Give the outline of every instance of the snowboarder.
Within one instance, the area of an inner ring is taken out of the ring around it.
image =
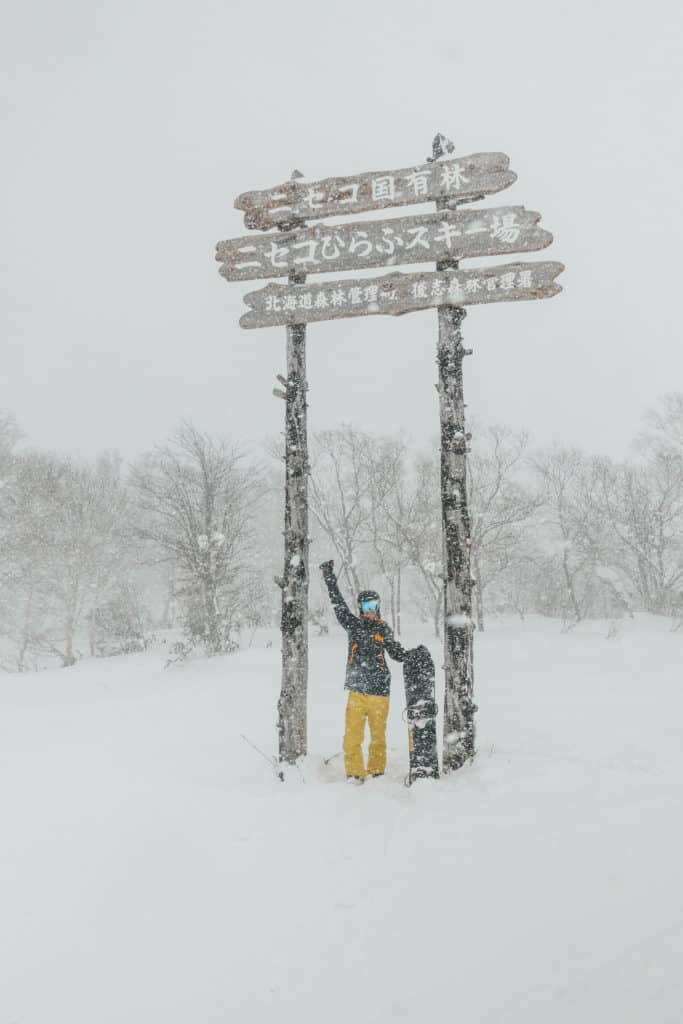
[[[397,661],[403,661],[408,653],[394,638],[392,630],[381,617],[379,593],[371,590],[360,591],[357,600],[359,615],[353,615],[340,592],[334,570],[334,563],[331,559],[320,566],[337,620],[348,633],[348,650],[345,687],[349,692],[346,709],[343,748],[347,780],[361,784],[368,775],[376,777],[384,774],[386,762],[386,725],[389,707],[390,673],[386,660],[385,653]],[[370,727],[370,742],[366,769],[361,745],[364,738],[366,717]]]

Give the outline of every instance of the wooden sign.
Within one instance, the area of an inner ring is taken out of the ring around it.
[[[443,771],[449,772],[469,762],[476,752],[473,664],[472,584],[469,534],[467,439],[463,378],[464,349],[461,326],[467,305],[551,298],[562,290],[556,280],[565,268],[560,262],[519,262],[462,270],[460,260],[542,250],[552,242],[551,234],[539,226],[540,215],[521,206],[480,209],[459,206],[501,191],[517,180],[505,154],[491,151],[451,159],[454,145],[440,133],[432,141],[432,159],[411,167],[308,182],[296,170],[289,181],[270,189],[245,192],[234,201],[248,228],[266,233],[219,242],[215,250],[221,273],[229,282],[289,278],[288,283],[270,283],[244,296],[248,310],[239,321],[244,328],[286,325],[286,372],[274,394],[285,400],[285,458],[284,571],[276,581],[282,589],[282,681],[278,710],[278,761],[294,764],[306,751],[307,635],[309,578],[307,440],[306,324],[320,321],[375,315],[398,315],[436,307],[438,385],[440,429],[441,519],[443,536],[444,666]],[[370,221],[357,218],[365,212],[426,203],[436,203],[436,212]],[[385,276],[360,277],[354,272],[381,267],[392,269]],[[418,272],[398,273],[396,266],[431,263]],[[324,218],[342,218],[327,227]],[[311,275],[324,275],[311,284]]]
[[[562,263],[549,261],[534,263],[521,262],[467,270],[407,274],[395,273],[378,278],[337,280],[311,285],[291,285],[273,284],[245,296],[245,303],[252,308],[240,318],[240,326],[248,328],[307,323],[332,319],[381,314],[395,315],[445,305],[461,306],[485,303],[550,298],[562,290],[554,279],[565,269]]]
[[[552,234],[538,226],[540,214],[520,206],[440,212],[373,222],[356,222],[334,226],[321,224],[276,235],[249,236],[217,243],[216,259],[224,263],[219,272],[228,280],[246,280],[287,276],[290,272],[309,273],[335,272],[407,264],[541,250],[552,242]]]
[[[245,212],[245,223],[248,228],[265,230],[280,225],[293,225],[301,221],[332,216],[344,216],[360,212],[444,199],[456,201],[471,200],[500,191],[516,181],[516,174],[509,170],[509,159],[504,153],[479,153],[452,160],[437,161],[399,170],[370,172],[350,177],[334,177],[312,182],[301,179],[290,180],[272,189],[242,193],[235,201],[235,207]]]

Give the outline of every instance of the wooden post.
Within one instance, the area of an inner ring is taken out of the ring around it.
[[[280,583],[282,590],[281,632],[282,638],[282,670],[281,691],[278,703],[278,745],[280,762],[293,763],[307,752],[308,619],[309,551],[308,516],[308,477],[309,469],[307,435],[306,329],[304,324],[287,326],[287,377],[282,381],[286,402],[285,425],[285,473],[284,570]],[[305,275],[292,273],[289,277],[289,284],[305,283]]]
[[[470,352],[463,347],[461,327],[466,313],[462,307],[446,305],[438,307],[438,348],[437,353],[441,451],[441,492],[444,562],[444,663],[445,673],[443,763],[443,773],[458,769],[475,755],[475,733],[473,693],[473,655],[472,588],[470,562],[470,525],[467,490],[467,441],[463,384],[463,357]],[[433,161],[445,155],[444,144],[453,146],[438,134],[433,143]],[[436,265],[439,271],[457,269],[457,260],[443,260]],[[447,208],[445,200],[438,200],[437,209]]]

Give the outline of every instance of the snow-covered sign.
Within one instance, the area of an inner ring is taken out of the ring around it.
[[[248,228],[266,230],[279,225],[292,225],[302,221],[332,216],[344,216],[360,212],[445,199],[461,202],[501,191],[516,181],[516,174],[509,170],[509,159],[504,153],[479,153],[455,159],[423,164],[404,169],[372,172],[346,177],[333,177],[313,182],[298,178],[266,190],[242,193],[235,201],[235,208],[245,211],[245,223]]]
[[[540,214],[520,206],[448,211],[370,222],[359,221],[331,226],[322,224],[278,234],[250,236],[219,242],[216,248],[216,259],[222,262],[220,273],[228,280],[246,280],[287,276],[290,272],[307,273],[334,272],[388,266],[541,250],[552,242],[552,234],[538,226]]]
[[[250,328],[306,323],[324,320],[382,314],[394,315],[446,305],[462,306],[485,303],[549,298],[561,291],[561,286],[554,280],[564,269],[563,263],[547,261],[534,263],[521,262],[467,270],[407,274],[395,273],[378,278],[334,280],[318,284],[304,285],[273,284],[245,296],[245,303],[252,308],[240,318],[241,327]]]
[[[462,270],[461,259],[540,251],[552,242],[551,234],[539,226],[540,214],[518,206],[463,210],[461,205],[503,190],[517,180],[506,155],[495,151],[450,159],[454,145],[439,133],[432,142],[432,159],[412,167],[308,182],[296,170],[289,181],[268,190],[243,192],[235,202],[248,227],[264,233],[218,242],[215,255],[228,282],[289,277],[287,283],[271,283],[244,296],[248,310],[239,321],[244,328],[287,326],[287,375],[273,394],[285,400],[285,565],[277,584],[282,588],[283,675],[278,711],[279,761],[294,764],[306,751],[308,564],[306,325],[311,322],[371,315],[396,315],[437,307],[440,430],[445,640],[444,651],[445,675],[443,769],[448,772],[464,765],[476,753],[472,665],[472,579],[470,570],[467,459],[462,363],[467,351],[462,344],[461,322],[467,305],[549,298],[562,290],[556,279],[565,268],[558,262],[520,262]],[[352,217],[365,212],[427,203],[436,203],[436,212],[371,221]],[[381,277],[341,279],[336,274],[391,267],[393,272]],[[418,273],[398,273],[394,267],[423,263],[432,265]],[[305,283],[315,274],[332,275],[334,280]],[[347,218],[335,224],[314,223],[328,217]]]

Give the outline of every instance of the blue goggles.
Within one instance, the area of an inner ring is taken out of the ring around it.
[[[360,609],[363,613],[371,611],[374,612],[379,612],[380,604],[378,600],[374,599],[365,599],[360,602]]]

